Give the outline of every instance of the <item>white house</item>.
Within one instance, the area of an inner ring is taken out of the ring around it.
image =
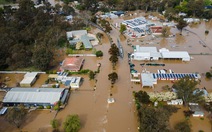
[[[24,75],[24,79],[20,82],[20,86],[23,87],[31,87],[35,82],[37,78],[37,74],[39,73],[35,72],[28,72]]]
[[[154,79],[152,73],[141,73],[141,80],[142,88],[145,87],[150,87],[154,88],[154,84],[157,84],[157,79]]]
[[[80,77],[67,77],[66,79],[62,80],[62,84],[63,82],[67,88],[68,87],[72,89],[78,89],[82,83],[82,78]]]

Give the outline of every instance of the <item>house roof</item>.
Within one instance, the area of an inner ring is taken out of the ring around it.
[[[62,93],[64,90],[64,88],[12,88],[10,91],[9,90],[3,100],[3,103],[49,103],[53,105],[55,102],[59,101],[62,95]]]
[[[90,40],[96,40],[94,38],[90,37],[89,37],[86,35],[82,35],[81,38],[82,43],[83,42],[85,49],[91,49],[92,48],[92,44],[91,44]]]
[[[84,59],[79,57],[69,57],[65,59],[62,64],[61,69],[62,70],[77,71],[79,71],[82,65],[83,65]]]
[[[155,78],[154,80],[152,73],[141,73],[142,86],[146,86],[153,87],[153,85],[156,80]]]

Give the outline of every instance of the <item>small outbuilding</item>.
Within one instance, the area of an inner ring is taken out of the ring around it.
[[[23,87],[31,87],[35,82],[38,76],[37,74],[39,73],[35,72],[28,72],[24,75],[24,79],[20,82],[20,86]]]

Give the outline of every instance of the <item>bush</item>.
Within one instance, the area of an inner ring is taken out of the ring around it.
[[[44,106],[39,106],[36,108],[40,109],[44,109]]]
[[[54,106],[54,110],[56,110],[56,111],[60,109],[60,106],[58,104]]]
[[[103,56],[103,52],[100,50],[96,52],[96,57],[102,57]]]
[[[210,72],[206,72],[206,78],[211,78],[211,76],[212,76]]]
[[[49,106],[46,106],[46,109],[51,109],[51,106],[47,105]]]
[[[209,32],[207,29],[205,32],[206,35],[210,33]]]

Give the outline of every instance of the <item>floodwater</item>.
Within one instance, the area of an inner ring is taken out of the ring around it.
[[[122,37],[120,38],[124,51],[124,59],[120,58],[115,70],[118,74],[119,78],[112,89],[109,79],[108,81],[108,74],[112,72],[112,66],[109,60],[108,49],[109,51],[110,46],[109,42],[105,34],[102,40],[102,45],[95,46],[96,50],[102,50],[104,54],[103,58],[89,57],[85,57],[85,62],[83,69],[97,70],[97,64],[101,63],[100,73],[96,75],[97,82],[89,79],[87,75],[80,75],[84,78],[84,82],[78,91],[73,91],[70,96],[68,103],[65,108],[58,113],[56,117],[61,124],[60,128],[62,131],[62,124],[68,114],[78,114],[80,118],[82,127],[80,132],[136,132],[138,124],[135,106],[133,101],[132,92],[141,90],[150,91],[162,91],[161,87],[167,85],[172,86],[172,83],[168,81],[161,81],[156,85],[154,89],[148,88],[141,89],[141,84],[134,84],[130,82],[130,72],[128,63],[127,52],[133,52],[132,47],[127,45],[127,39]],[[159,66],[147,66],[141,67],[140,65],[144,61],[133,61],[132,63],[136,65],[134,69],[140,72],[145,69],[152,72],[157,72],[158,69],[170,69],[176,72],[184,73],[193,72],[197,72],[203,75],[201,79],[200,88],[205,87],[210,92],[212,92],[212,87],[211,89],[212,80],[205,80],[204,73],[210,70],[211,65],[212,67],[211,55],[201,55],[201,53],[212,53],[211,49],[212,35],[212,23],[211,21],[207,23],[203,22],[199,25],[195,25],[194,27],[187,27],[187,29],[193,31],[194,33],[183,31],[183,35],[179,35],[179,31],[175,28],[171,28],[171,32],[176,35],[176,37],[163,39],[165,38],[157,37],[153,39],[148,35],[149,39],[141,38],[142,42],[136,40],[131,44],[135,45],[138,44],[142,46],[155,46],[158,48],[167,48],[172,51],[187,51],[192,54],[193,59],[189,62],[182,62],[178,60],[161,60],[155,62],[167,64],[163,67]],[[50,121],[53,119],[55,112],[44,111],[34,112],[34,111],[28,115],[28,119],[21,128],[25,131],[29,131],[33,132],[42,131],[51,131]],[[200,120],[199,118],[191,118],[192,128],[194,131],[199,130],[210,131],[211,126],[205,116],[204,120]],[[177,114],[173,114],[170,120],[171,129],[179,121],[184,119],[181,109]],[[116,44],[120,35],[119,31],[114,28],[113,29],[110,34]],[[107,100],[110,96],[110,92],[115,100],[115,104],[108,104]],[[46,76],[40,76],[41,79],[33,87],[43,83]],[[200,40],[205,41],[207,47],[203,47],[203,45],[199,43]],[[209,29],[209,34],[205,37],[205,30]],[[114,24],[121,19],[113,19],[113,24]],[[101,32],[97,29],[94,29],[94,33]],[[95,84],[97,89],[93,91]],[[6,127],[2,130],[6,131]]]

